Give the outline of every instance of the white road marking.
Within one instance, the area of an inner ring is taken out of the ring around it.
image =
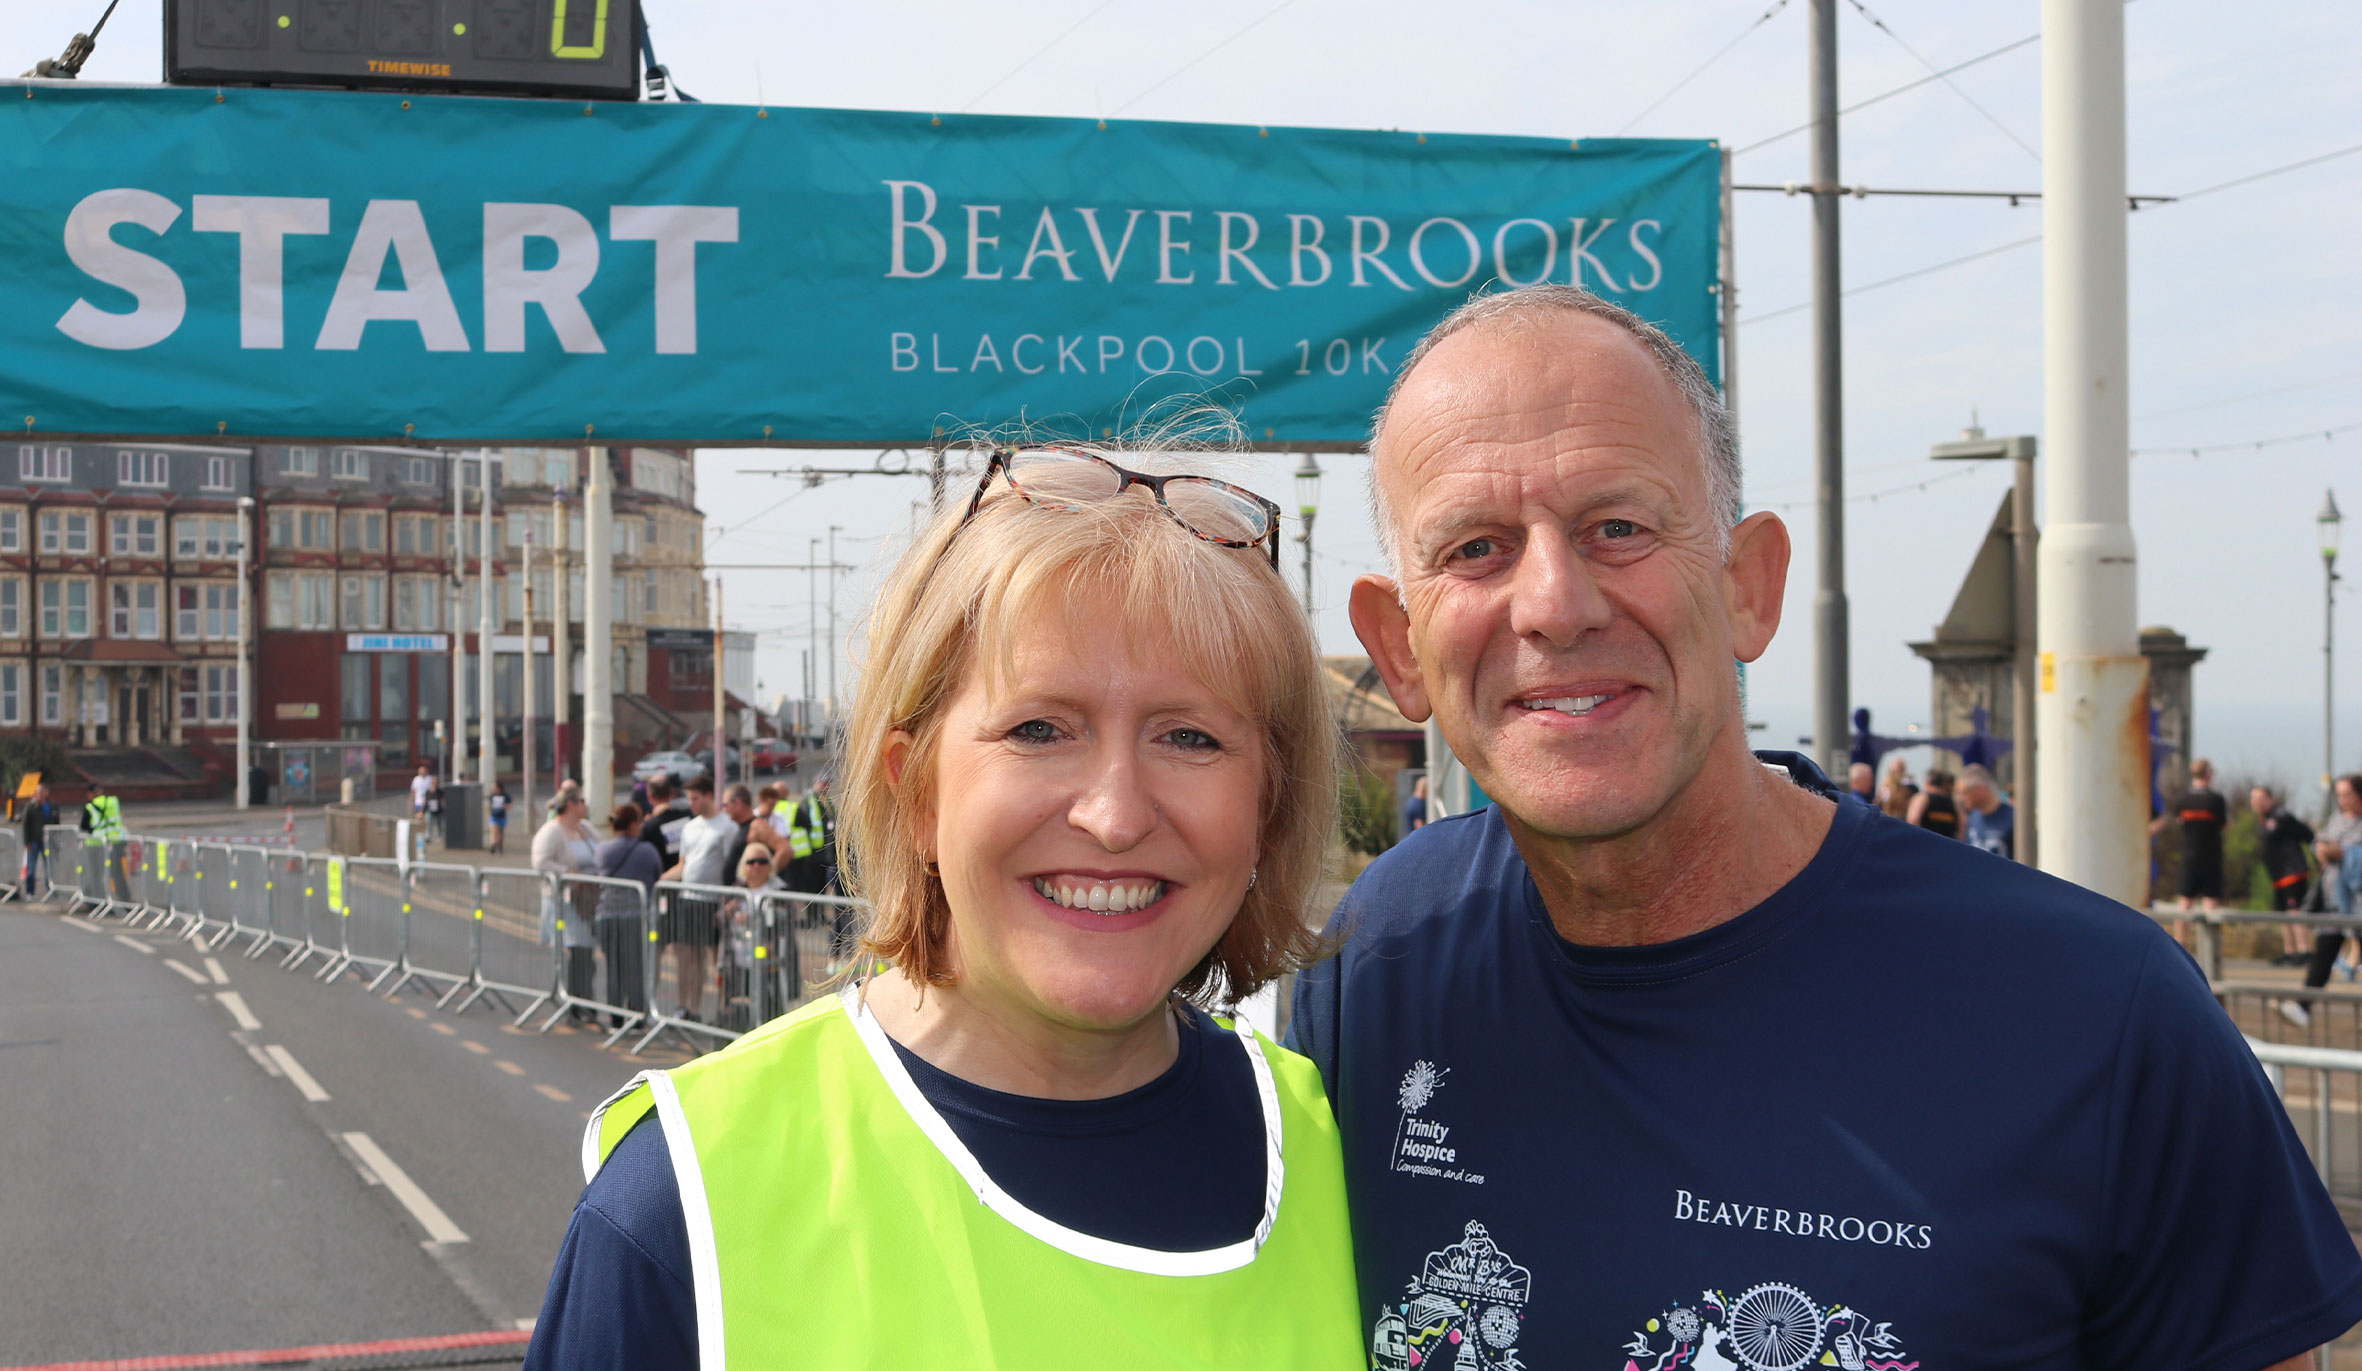
[[[245,1043],[245,1048],[261,1069],[271,1078],[281,1078],[283,1074],[276,1063],[259,1047],[251,1043]]]
[[[209,956],[204,959],[204,965],[214,984],[221,985],[228,985],[228,978],[225,970],[217,959]]]
[[[95,925],[73,916],[60,916],[60,922],[68,926],[88,932],[101,934],[104,930]]]
[[[513,1076],[522,1076],[526,1074],[524,1069],[513,1062],[506,1060],[494,1060],[493,1065],[506,1074]]]
[[[156,949],[136,939],[124,934],[115,934],[112,939],[145,955],[156,955]]]
[[[432,1240],[441,1243],[466,1243],[469,1238],[378,1146],[366,1133],[348,1132],[341,1137],[362,1162],[428,1232]]]
[[[457,1030],[448,1024],[440,1022],[432,1022],[429,1026],[433,1031],[446,1036],[456,1036]]]
[[[479,1055],[489,1055],[491,1049],[480,1043],[470,1040],[462,1040],[461,1046],[472,1053]]]
[[[260,1029],[263,1025],[253,1014],[239,994],[231,991],[216,992],[215,997],[232,1016],[239,1028],[251,1031]]]
[[[263,1049],[308,1102],[319,1103],[328,1101],[331,1097],[282,1045],[269,1045]]]
[[[174,958],[166,958],[164,964],[172,970],[196,984],[203,985],[208,984],[207,977]]]
[[[559,1103],[570,1102],[572,1098],[568,1093],[553,1086],[537,1083],[533,1088],[545,1097]]]

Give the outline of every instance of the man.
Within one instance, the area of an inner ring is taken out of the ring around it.
[[[734,884],[754,830],[752,824],[756,814],[750,787],[742,783],[731,783],[721,795],[721,811],[736,828],[722,868]]]
[[[799,893],[835,896],[839,893],[835,843],[836,816],[830,796],[832,777],[825,771],[817,777],[810,791],[790,810],[787,834],[790,844],[788,886]],[[856,943],[856,912],[847,906],[820,906],[831,924],[831,951],[828,973],[833,975],[852,954]],[[807,904],[805,908],[808,913],[815,907]]]
[[[1913,798],[1905,816],[1908,823],[1956,839],[1961,836],[1961,814],[1953,796],[1953,778],[1949,772],[1931,767],[1927,774],[1924,790]]]
[[[1406,837],[1415,830],[1425,826],[1429,810],[1428,797],[1428,779],[1423,775],[1414,779],[1410,794],[1402,804],[1400,830],[1401,836]]]
[[[2311,887],[2308,855],[2316,837],[2311,827],[2285,810],[2269,786],[2252,786],[2249,797],[2251,810],[2258,818],[2261,839],[2258,857],[2272,888],[2272,909],[2293,914],[2305,906]],[[2342,930],[2332,929],[2319,931],[2309,952],[2305,986],[2311,990],[2325,985],[2346,935]],[[2279,1011],[2297,1027],[2310,1027],[2309,1001],[2282,1001]]]
[[[1849,766],[1847,788],[1844,796],[1874,808],[1878,807],[1875,791],[1875,775],[1873,767],[1869,763],[1856,761]]]
[[[2014,806],[2004,798],[1997,781],[1989,769],[1980,764],[1971,764],[1963,768],[1958,788],[1959,799],[1966,811],[1963,817],[1963,838],[1971,846],[2004,858],[2014,859]]]
[[[85,803],[80,823],[86,845],[103,853],[100,862],[107,875],[109,903],[119,905],[132,904],[127,871],[123,863],[127,843],[119,799],[105,792],[103,783],[93,781],[89,798]]]
[[[42,880],[46,829],[57,821],[55,806],[49,801],[49,789],[45,783],[38,784],[21,814],[21,827],[25,860],[22,876],[22,894],[28,901],[36,899],[46,892],[46,885]]]
[[[2150,822],[2152,835],[2172,824],[2180,825],[2183,841],[2178,908],[2187,912],[2196,898],[2202,911],[2212,913],[2221,910],[2225,891],[2224,836],[2230,818],[2226,798],[2212,788],[2214,770],[2210,761],[2202,757],[2191,763],[2189,788],[2173,802],[2168,811]],[[2283,930],[2284,944],[2280,965],[2293,965],[2305,960],[2305,953],[2295,944],[2303,935],[2302,925],[2286,925]],[[2176,922],[2176,935],[2181,937],[2187,920]]]
[[[680,835],[694,816],[690,807],[679,799],[676,785],[668,775],[659,775],[646,782],[647,814],[640,831],[641,838],[656,848],[661,865],[668,868],[677,860]]]
[[[716,805],[712,778],[701,775],[687,783],[688,806],[694,818],[680,830],[676,859],[661,879],[695,885],[724,886],[731,884],[729,858],[739,827]],[[719,945],[719,903],[717,897],[671,896],[667,933],[674,965],[681,1018],[699,1022],[705,988],[712,978],[714,949]]]
[[[1380,536],[1396,575],[1361,577],[1349,601],[1356,629],[1407,717],[1430,718],[1494,805],[1432,823],[1374,862],[1337,911],[1340,955],[1301,974],[1291,1033],[1322,1067],[1339,1120],[1373,1366],[1481,1371],[1588,1365],[1704,1368],[2169,1366],[2251,1371],[2295,1358],[2362,1319],[2362,1263],[2257,1063],[2191,963],[2148,919],[2096,895],[1869,813],[1798,755],[1750,756],[1734,663],[1758,659],[1778,629],[1789,557],[1786,529],[1768,512],[1736,522],[1737,446],[1711,383],[1662,332],[1583,291],[1546,286],[1482,298],[1450,316],[1404,361],[1370,445]]]
[[[429,764],[421,762],[409,783],[412,818],[425,831],[429,822],[429,808],[436,786],[432,770]]]

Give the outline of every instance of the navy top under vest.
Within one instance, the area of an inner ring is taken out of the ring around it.
[[[1244,1042],[1192,1008],[1178,1034],[1178,1058],[1156,1080],[1124,1094],[1096,1100],[1044,1099],[996,1092],[950,1075],[894,1044],[917,1086],[991,1178],[1020,1203],[1066,1227],[1112,1241],[1170,1251],[1201,1251],[1251,1238],[1265,1203],[1265,1121]],[[634,1124],[584,1191],[565,1234],[523,1371],[694,1371],[698,1364],[695,1307],[688,1242],[678,1189],[660,1124],[653,1111]]]
[[[1378,1371],[1584,1367],[1628,1371],[2259,1370],[2334,1339],[2362,1317],[2362,1263],[2268,1079],[2191,959],[2149,919],[2104,897],[1857,805],[1840,803],[1817,856],[1763,903],[1699,934],[1648,947],[1578,947],[1559,936],[1500,814],[1490,808],[1428,824],[1367,868],[1330,925],[1342,954],[1299,978],[1290,1037],[1321,1067],[1342,1131],[1364,1321]],[[1802,756],[1765,756],[1828,799],[1836,793]]]

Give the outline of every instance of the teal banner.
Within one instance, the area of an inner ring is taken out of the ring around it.
[[[1540,139],[1239,126],[243,89],[113,88],[32,82],[0,86],[0,422],[36,434],[505,441],[908,444],[985,429],[1071,434],[1125,429],[1172,396],[1207,396],[1237,410],[1257,444],[1358,442],[1396,367],[1431,322],[1478,290],[1547,280],[1590,286],[1662,324],[1719,376],[1719,149],[1707,141]]]

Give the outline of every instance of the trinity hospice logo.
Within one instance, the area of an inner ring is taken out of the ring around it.
[[[1459,1144],[1453,1140],[1453,1127],[1424,1114],[1450,1071],[1424,1059],[1414,1062],[1402,1078],[1396,1097],[1400,1112],[1389,1166],[1389,1170],[1480,1185],[1486,1180],[1483,1174],[1468,1172],[1459,1159]]]

